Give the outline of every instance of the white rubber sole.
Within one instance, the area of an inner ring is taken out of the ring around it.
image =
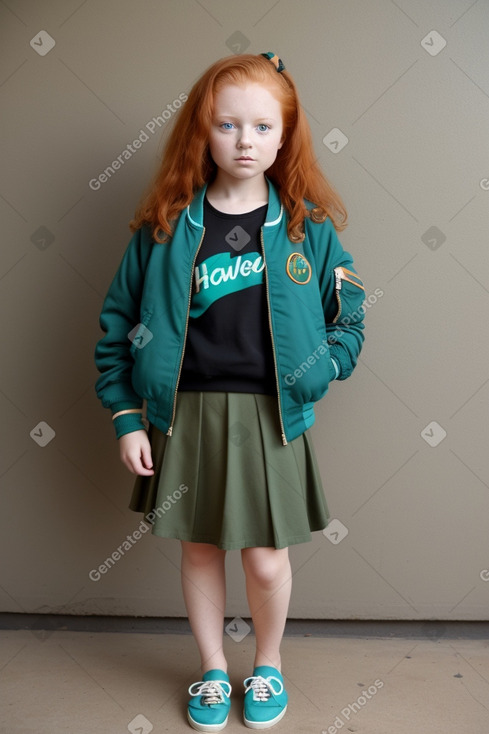
[[[196,722],[191,716],[189,711],[187,711],[187,717],[191,727],[198,731],[203,732],[209,732],[209,733],[222,731],[226,726],[228,722],[229,714],[225,720],[222,724],[211,724],[207,725]]]
[[[259,730],[266,729],[272,727],[276,724],[282,719],[285,714],[287,710],[287,704],[284,709],[273,719],[265,722],[258,722],[247,720],[243,713],[244,722],[247,727],[252,729]]]

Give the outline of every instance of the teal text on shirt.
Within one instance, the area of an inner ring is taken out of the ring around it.
[[[203,314],[215,301],[229,294],[263,283],[263,271],[265,266],[261,254],[256,252],[241,256],[231,257],[231,253],[219,253],[210,257],[195,267],[194,276],[195,290],[192,297],[190,316],[196,318]]]

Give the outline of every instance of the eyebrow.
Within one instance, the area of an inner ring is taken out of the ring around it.
[[[224,119],[231,121],[236,121],[240,119],[232,115],[228,115],[224,113],[219,114],[215,114],[214,117],[215,120]],[[262,118],[258,118],[253,121],[258,124],[268,122],[277,122],[277,119],[272,117],[264,117]]]

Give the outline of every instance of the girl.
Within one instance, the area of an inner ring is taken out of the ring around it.
[[[107,295],[101,315],[102,338],[96,346],[97,395],[111,411],[123,463],[137,476],[130,508],[144,514],[156,536],[180,539],[182,548],[181,574],[184,600],[201,659],[202,679],[189,687],[188,721],[195,730],[217,733],[227,725],[231,690],[223,648],[226,550],[241,549],[248,603],[257,639],[253,673],[244,682],[244,724],[259,730],[276,724],[286,712],[287,697],[281,672],[280,648],[291,591],[291,572],[287,546],[311,540],[311,532],[326,527],[329,515],[311,442],[306,431],[314,422],[314,403],[327,393],[330,380],[347,378],[355,367],[363,340],[363,286],[335,233],[346,225],[346,213],[340,198],[324,178],[314,156],[310,131],[293,81],[278,56],[268,54],[228,56],[212,65],[194,85],[167,142],[160,168],[131,225],[134,234]],[[142,421],[143,399],[148,422]]]

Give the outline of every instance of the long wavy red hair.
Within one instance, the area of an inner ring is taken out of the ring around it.
[[[273,165],[266,171],[266,175],[278,188],[281,200],[288,215],[288,236],[293,242],[304,240],[303,223],[306,216],[317,222],[323,221],[329,215],[337,231],[346,227],[347,213],[341,198],[322,173],[314,153],[311,131],[300,102],[294,81],[286,70],[278,73],[273,63],[261,55],[242,54],[223,58],[209,67],[191,89],[188,99],[178,113],[172,130],[164,149],[161,164],[148,190],[141,201],[130,225],[132,232],[147,223],[152,225],[155,241],[162,242],[172,236],[172,223],[190,202],[199,188],[214,179],[217,168],[210,155],[208,142],[214,107],[214,97],[223,86],[230,84],[243,86],[249,83],[263,84],[281,102],[284,130],[284,142]],[[314,203],[314,209],[308,211],[304,203],[304,198]]]

